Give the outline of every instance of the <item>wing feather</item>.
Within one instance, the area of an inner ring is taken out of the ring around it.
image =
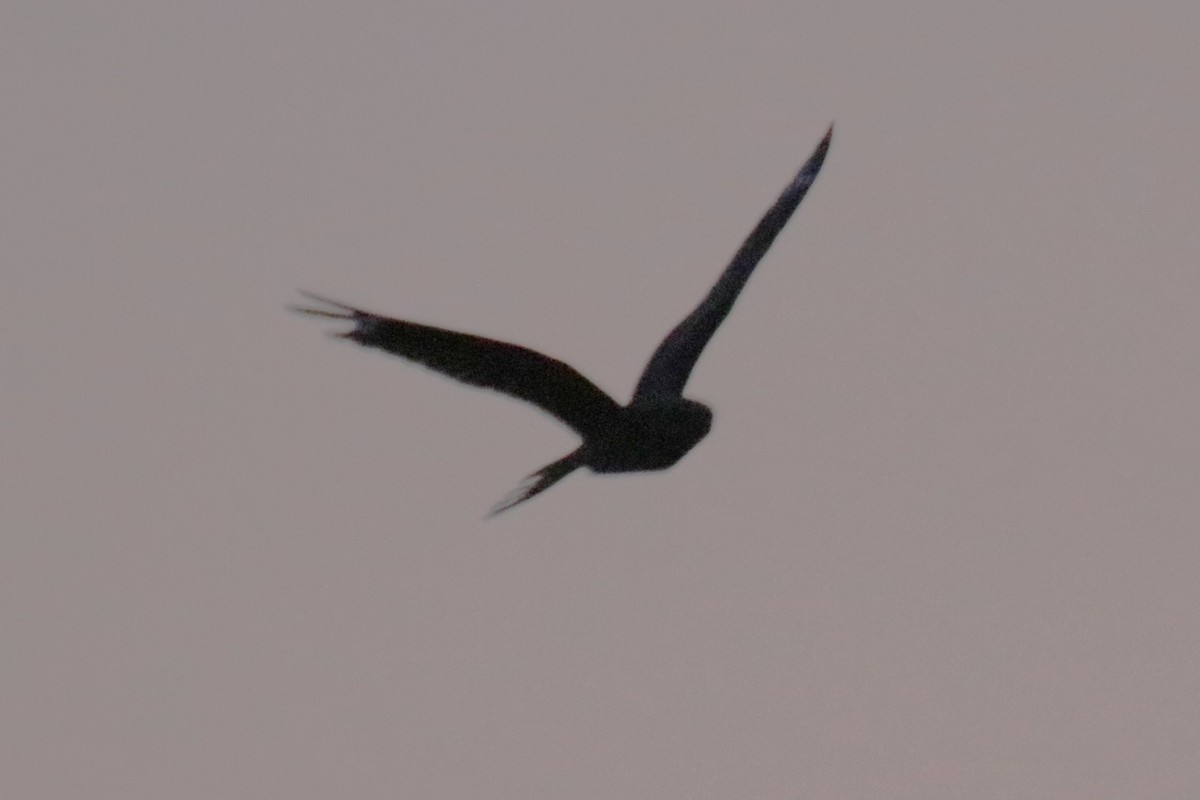
[[[707,296],[661,343],[651,358],[640,379],[634,395],[635,401],[681,396],[687,381],[704,348],[728,313],[753,271],[802,200],[821,169],[831,140],[832,125],[809,159],[748,236]]]
[[[521,346],[478,336],[381,316],[305,292],[305,296],[331,308],[291,307],[300,313],[352,322],[355,327],[337,336],[411,360],[468,385],[492,390],[532,404],[556,417],[585,438],[607,426],[619,407],[611,397],[566,363]]]

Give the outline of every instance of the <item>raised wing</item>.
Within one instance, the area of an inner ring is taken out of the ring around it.
[[[832,125],[809,159],[746,239],[709,293],[699,306],[666,337],[652,356],[640,379],[634,394],[634,402],[681,396],[685,385],[704,348],[728,313],[755,268],[802,200],[822,167],[831,139]]]
[[[481,337],[384,317],[304,292],[305,296],[331,308],[291,307],[300,313],[352,322],[354,328],[337,336],[414,361],[466,384],[496,391],[530,403],[553,415],[585,438],[605,428],[620,407],[612,398],[567,364],[521,346]]]

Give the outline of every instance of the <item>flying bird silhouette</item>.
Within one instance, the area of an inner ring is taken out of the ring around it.
[[[629,405],[621,405],[568,364],[519,345],[382,316],[305,292],[301,294],[326,307],[290,307],[300,313],[352,322],[353,329],[334,335],[414,361],[463,383],[499,392],[535,405],[560,420],[582,437],[582,444],[573,452],[533,473],[489,511],[490,517],[533,497],[582,466],[599,473],[662,470],[674,465],[709,432],[713,414],[706,405],[683,397],[683,389],[704,348],[729,311],[753,271],[806,194],[822,167],[832,136],[832,125],[808,160],[748,236],[707,296],[659,345],[642,374]]]

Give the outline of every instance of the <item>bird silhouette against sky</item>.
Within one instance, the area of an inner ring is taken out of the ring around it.
[[[704,404],[683,397],[684,387],[706,344],[724,320],[753,271],[806,194],[821,169],[832,137],[832,125],[806,163],[749,235],[706,297],[659,345],[642,374],[629,405],[621,405],[568,364],[516,344],[385,317],[305,292],[305,296],[324,307],[291,307],[301,313],[352,322],[353,329],[334,335],[409,359],[466,384],[496,391],[532,404],[554,416],[581,436],[582,444],[573,452],[533,473],[488,512],[491,517],[537,495],[581,466],[600,473],[662,470],[674,465],[710,431],[713,412]]]

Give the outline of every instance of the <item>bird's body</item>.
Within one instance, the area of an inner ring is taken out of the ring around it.
[[[576,431],[584,441],[578,449],[526,478],[518,487],[491,510],[494,515],[536,495],[580,466],[598,473],[662,470],[674,465],[709,432],[713,414],[707,406],[682,396],[684,386],[706,344],[724,319],[754,269],[803,198],[823,164],[833,131],[831,127],[807,162],[754,229],[702,303],[663,340],[646,367],[629,404],[622,406],[567,364],[521,346],[464,333],[388,318],[306,293],[309,298],[330,308],[295,308],[302,313],[350,321],[355,327],[337,335],[412,360],[467,384],[504,393],[545,410]]]
[[[661,470],[674,465],[707,435],[711,427],[712,413],[708,407],[694,400],[679,398],[675,400],[652,401],[633,403],[620,409],[609,427],[585,442],[580,451],[580,463],[597,473],[608,473]]]

